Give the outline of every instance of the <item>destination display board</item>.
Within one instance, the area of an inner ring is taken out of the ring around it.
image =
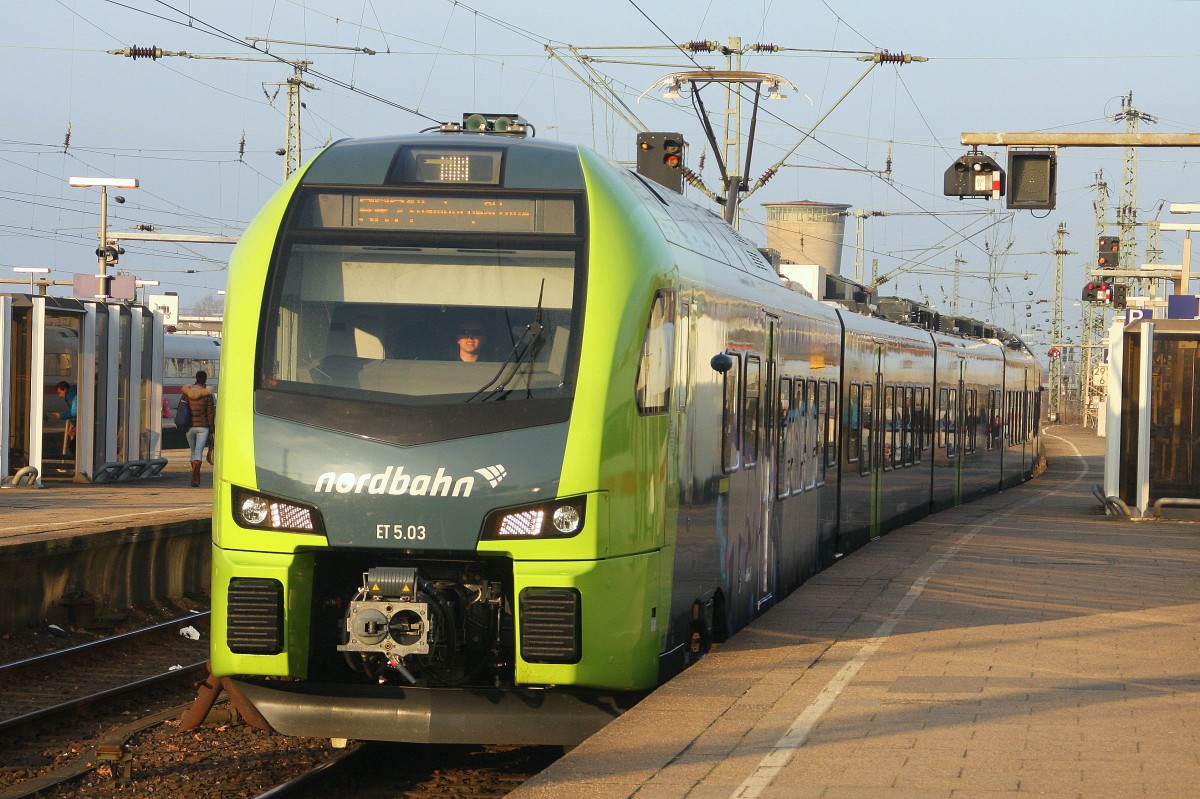
[[[431,194],[407,192],[392,192],[385,189],[367,191],[323,190],[308,193],[289,225],[296,229],[355,229],[400,232],[443,232],[519,234],[574,234],[576,230],[576,206],[574,200],[560,197],[511,197],[494,194]]]
[[[430,230],[468,230],[474,227],[502,232],[530,232],[535,230],[536,201],[531,199],[452,197],[417,197],[358,195],[353,198],[353,227],[372,228]]]

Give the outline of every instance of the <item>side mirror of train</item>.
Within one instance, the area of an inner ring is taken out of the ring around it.
[[[710,364],[711,368],[718,373],[724,374],[732,368],[734,362],[731,356],[726,353],[720,353],[712,357]]]

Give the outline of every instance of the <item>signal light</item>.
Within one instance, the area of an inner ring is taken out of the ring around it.
[[[682,145],[680,141],[673,139],[666,139],[663,143],[663,152],[664,150],[663,162],[666,167],[671,170],[677,170],[682,168]]]
[[[1098,280],[1087,283],[1084,288],[1082,295],[1082,301],[1096,303],[1108,303],[1111,295],[1111,286],[1107,282]]]
[[[1117,310],[1123,310],[1127,308],[1128,285],[1124,283],[1118,283],[1111,286],[1111,298],[1113,308]]]
[[[683,164],[685,141],[681,133],[643,132],[637,134],[637,173],[678,193],[682,193],[682,186],[685,169]]]
[[[957,159],[944,173],[944,196],[987,198],[998,199],[1005,195],[1006,183],[1006,174],[996,161],[985,155],[977,153],[970,153]]]
[[[1098,251],[1097,264],[1099,268],[1114,268],[1119,264],[1120,244],[1119,237],[1115,236],[1100,236],[1098,242]]]

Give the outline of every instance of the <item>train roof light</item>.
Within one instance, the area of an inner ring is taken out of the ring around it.
[[[493,114],[477,113],[463,113],[462,132],[492,134],[524,137],[528,135],[528,130],[531,126],[518,114]],[[443,125],[441,129],[445,130],[447,126]]]

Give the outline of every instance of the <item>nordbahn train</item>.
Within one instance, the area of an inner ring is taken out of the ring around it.
[[[945,334],[835,308],[786,283],[756,247],[713,213],[585,148],[518,137],[453,132],[338,141],[275,194],[243,235],[230,263],[222,358],[213,531],[211,664],[282,734],[418,742],[575,743],[774,604],[820,568],[898,525],[1030,478],[1038,455],[1041,375],[1037,361],[1018,339]]]

